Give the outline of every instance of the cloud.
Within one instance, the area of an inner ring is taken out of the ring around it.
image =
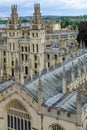
[[[25,15],[23,16],[29,15],[33,15],[33,10],[34,6],[33,8],[34,3],[40,3],[41,7],[41,10],[42,14],[46,15],[44,14],[54,15],[52,14],[57,15],[75,15],[75,11],[76,13],[76,15],[82,14],[86,13],[87,7],[87,1],[85,0],[0,0],[0,11],[1,15],[0,16],[5,16],[5,13],[7,16],[7,12],[9,15],[10,11],[10,8],[12,4],[17,4],[18,6],[18,11],[19,15]]]

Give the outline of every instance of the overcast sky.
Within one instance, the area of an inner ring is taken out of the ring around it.
[[[32,16],[33,14],[33,7],[34,3],[40,3],[41,11],[42,15],[55,15],[60,16],[69,15],[67,16],[72,15],[83,15],[87,14],[87,0],[0,0],[0,17],[6,17],[10,16],[11,10],[11,5],[13,4],[17,4],[18,10],[19,17],[20,16]]]

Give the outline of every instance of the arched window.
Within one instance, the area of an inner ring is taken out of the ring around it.
[[[28,55],[26,53],[25,55],[25,59],[27,62],[28,58]]]
[[[49,60],[50,59],[50,55],[48,53],[47,55],[47,59]]]
[[[34,43],[32,46],[32,50],[34,53]]]
[[[9,50],[11,50],[11,43],[9,43]]]
[[[13,50],[15,50],[15,43],[13,43]]]
[[[57,124],[51,126],[51,130],[65,130],[63,127]]]
[[[24,58],[24,55],[22,53],[21,55],[21,59],[23,62]]]
[[[38,53],[38,44],[36,44],[36,49]]]
[[[12,104],[7,111],[7,129],[10,130],[31,130],[31,123],[30,116],[27,111],[24,107],[24,106],[19,103],[20,102],[16,102]]]
[[[25,66],[25,73],[27,76],[28,72],[28,68],[29,67]]]

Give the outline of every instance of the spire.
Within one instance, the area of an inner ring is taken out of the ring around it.
[[[18,59],[16,57],[15,64],[15,69],[18,70],[19,68]]]
[[[38,86],[38,110],[40,111],[41,106],[43,102],[43,96],[42,83],[40,78],[39,77]]]
[[[54,53],[52,57],[53,63],[53,67],[55,70],[55,60]]]
[[[83,48],[85,51],[85,42],[83,42]]]
[[[46,64],[47,74],[49,72],[48,63],[48,59],[46,54]]]
[[[83,62],[84,66],[84,73],[86,73],[86,57],[84,55],[84,64]]]
[[[70,80],[74,81],[75,79],[74,68],[74,63],[72,61],[72,65],[71,76],[72,79]]]
[[[18,84],[19,80],[19,66],[17,58],[16,57],[15,64],[15,74],[14,78],[15,76],[15,80]]]
[[[77,125],[81,125],[81,115],[82,109],[81,111],[82,104],[82,100],[80,90],[79,86],[77,89]]]
[[[20,71],[21,73],[21,84],[25,83],[24,82],[24,68],[22,63]]]
[[[65,66],[63,68],[63,72],[62,85],[63,93],[66,93],[66,77]]]
[[[1,77],[2,80],[3,76],[3,66],[1,64],[0,68],[1,72],[0,78]]]
[[[82,44],[83,46],[82,39],[80,43],[80,48],[82,48]]]
[[[29,67],[31,80],[33,79],[32,74],[32,62],[30,57],[29,63]]]
[[[80,59],[78,59],[78,78],[81,78],[81,68],[80,63]]]
[[[38,56],[38,68],[39,76],[41,76],[41,67],[40,60],[40,56]]]

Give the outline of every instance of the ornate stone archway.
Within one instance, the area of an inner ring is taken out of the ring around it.
[[[66,130],[60,125],[58,124],[54,124],[50,126],[50,130]]]
[[[10,130],[31,130],[31,118],[29,114],[25,108],[20,102],[16,101],[15,102],[11,104],[7,110],[7,129]]]

